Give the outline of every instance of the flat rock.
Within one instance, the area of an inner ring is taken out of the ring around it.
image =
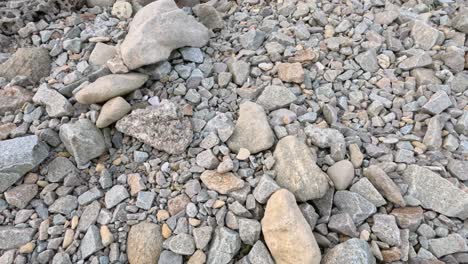
[[[20,109],[27,102],[31,101],[33,97],[33,93],[30,91],[23,88],[19,86],[8,86],[0,90],[0,116],[8,112],[15,112],[15,110]]]
[[[320,198],[324,196],[328,189],[328,176],[316,165],[312,154],[306,144],[302,142],[295,136],[288,136],[281,139],[278,143],[274,152],[274,157],[276,161],[274,167],[277,173],[276,181],[278,185],[291,191],[295,196],[298,201],[305,201]]]
[[[411,35],[413,38],[415,44],[419,45],[419,47],[425,50],[429,50],[436,44],[439,37],[439,34],[443,34],[441,32],[429,25],[423,21],[417,20],[415,20],[413,26],[411,30]]]
[[[131,111],[131,106],[126,100],[121,97],[115,97],[104,104],[102,108],[98,118],[95,125],[99,128],[103,128],[108,126],[113,123],[119,120]]]
[[[91,225],[87,230],[85,235],[81,241],[80,248],[81,255],[82,259],[85,259],[90,256],[94,253],[102,249],[103,247],[101,240],[100,232],[98,227],[94,225]]]
[[[351,186],[350,191],[360,194],[363,197],[372,203],[377,207],[379,207],[386,204],[387,203],[383,196],[378,191],[367,178],[364,177]]]
[[[4,193],[4,196],[6,200],[9,204],[21,209],[25,208],[34,197],[35,197],[38,192],[38,186],[35,184],[22,184],[11,189]]]
[[[130,264],[152,264],[157,262],[160,256],[162,250],[163,238],[161,234],[161,229],[159,225],[151,223],[146,222],[142,222],[138,224],[131,227],[127,239],[127,252],[128,260]]]
[[[239,251],[241,247],[241,241],[238,233],[229,229],[225,227],[219,227],[215,230],[215,234],[209,250],[208,255],[207,264],[228,264],[234,257]]]
[[[400,69],[405,70],[411,70],[415,68],[418,68],[428,66],[432,64],[432,58],[429,54],[424,52],[424,53],[414,55],[402,61],[398,66]]]
[[[428,240],[429,249],[438,259],[446,255],[452,254],[460,252],[464,252],[468,251],[468,247],[464,238],[460,234],[454,233],[442,238],[432,239]]]
[[[129,73],[127,74],[113,74],[104,76],[99,78],[95,81],[77,92],[75,95],[76,100],[80,103],[85,104],[101,103],[113,98],[119,96],[125,95],[139,88],[148,80],[148,76],[144,74],[136,73]]]
[[[337,209],[341,213],[348,213],[352,218],[354,222],[357,226],[364,222],[367,218],[374,214],[377,210],[375,206],[370,202],[360,195],[349,191],[337,191],[334,196],[334,203]]]
[[[165,241],[164,240],[163,246],[168,249],[177,254],[190,256],[191,255],[195,252],[195,243],[193,237],[188,234],[183,233],[173,236],[172,236]]]
[[[373,216],[374,223],[372,227],[372,232],[378,237],[380,241],[384,242],[391,246],[398,246],[401,244],[400,231],[397,225],[396,220],[394,215],[377,214]]]
[[[221,194],[227,194],[233,191],[241,189],[245,183],[240,177],[235,176],[235,174],[230,172],[223,173],[219,173],[214,170],[205,170],[200,177],[201,181],[211,190],[215,190],[217,192]]]
[[[116,127],[118,131],[136,138],[153,147],[158,150],[164,151],[170,154],[179,154],[185,151],[192,141],[193,134],[192,125],[189,118],[183,116],[179,110],[177,105],[167,100],[163,100],[157,107],[148,107],[144,109],[138,109],[134,110],[128,115],[117,122]]]
[[[464,33],[467,34],[468,34],[468,11],[465,9],[460,9],[458,14],[452,19],[452,26],[459,31]]]
[[[59,136],[68,151],[75,159],[78,166],[85,166],[90,160],[100,156],[107,150],[102,133],[89,119],[80,119],[74,123],[65,124],[61,126]]]
[[[70,175],[76,177],[78,176],[78,171],[74,164],[68,159],[64,157],[57,157],[54,159],[48,164],[46,177],[48,181],[54,183],[62,181],[65,177],[70,176]]]
[[[264,110],[260,105],[250,102],[246,102],[240,105],[239,116],[233,133],[227,142],[230,149],[236,153],[242,148],[248,149],[252,155],[272,147],[274,143],[274,134],[268,122],[268,120]]]
[[[427,112],[434,115],[442,113],[444,110],[451,106],[452,106],[452,102],[446,92],[442,90],[440,90],[432,95],[428,102],[422,106],[422,109]]]
[[[367,242],[356,238],[353,238],[337,245],[327,252],[323,259],[322,264],[341,264],[345,263],[352,264],[375,264],[376,260]]]
[[[128,33],[121,45],[121,50],[122,58],[126,66],[130,69],[135,69],[145,65],[153,64],[168,59],[172,51],[175,49],[187,46],[198,47],[202,47],[206,45],[209,39],[209,32],[207,28],[193,17],[186,14],[183,10],[179,9],[173,0],[162,0],[153,2],[145,6],[137,12],[130,24]],[[149,50],[153,52],[146,52]]]
[[[464,181],[468,180],[468,161],[464,160],[449,159],[449,162],[447,166],[448,171],[455,177],[462,181]]]
[[[301,63],[297,62],[298,63],[280,63],[278,66],[278,78],[285,82],[302,83],[304,82],[304,79],[305,73]]]
[[[106,208],[108,209],[112,208],[124,200],[129,197],[129,193],[123,185],[114,185],[110,190],[106,192],[105,196],[105,200]]]
[[[19,48],[7,61],[0,65],[0,76],[4,77],[10,80],[18,76],[24,76],[28,77],[30,81],[34,83],[39,83],[40,79],[49,75],[51,67],[51,59],[47,50],[43,48]]]
[[[257,100],[257,104],[261,105],[266,111],[270,111],[289,106],[292,103],[296,100],[296,96],[287,88],[283,86],[272,85],[266,87],[258,98]]]
[[[422,207],[428,209],[433,210],[449,217],[457,217],[461,219],[468,219],[468,211],[465,209],[468,208],[468,194],[458,188],[449,181],[443,178],[436,173],[426,168],[416,165],[410,165],[403,173],[403,180],[408,186],[407,196],[409,195],[420,201]]]
[[[77,208],[78,208],[78,199],[74,196],[70,195],[66,195],[57,199],[49,208],[49,211],[53,213],[58,213],[62,214],[66,216],[70,216],[71,213]]]
[[[378,191],[388,200],[397,205],[403,208],[406,204],[404,199],[399,188],[387,174],[378,165],[372,165],[365,169],[364,170],[364,174]]]
[[[228,63],[228,67],[231,74],[232,74],[232,78],[234,82],[238,85],[242,86],[247,80],[249,76],[250,72],[250,64],[242,60],[234,60],[236,61],[231,61]]]
[[[355,58],[356,61],[363,70],[369,72],[373,73],[378,71],[380,67],[379,66],[377,59],[376,51],[374,49],[370,49],[366,51],[357,55]]]
[[[276,263],[319,264],[321,259],[321,253],[310,226],[302,214],[292,193],[285,189],[280,189],[273,194],[268,201],[265,211],[265,214],[261,222],[263,235],[266,243]]]
[[[117,53],[117,50],[115,46],[110,45],[99,42],[98,44],[97,42],[93,50],[90,55],[89,60],[88,60],[90,64],[95,65],[106,65],[107,61],[113,59]]]
[[[9,140],[0,141],[0,148],[2,155],[0,155],[0,192],[4,192],[6,190],[27,173],[39,165],[48,156],[49,152],[48,148],[45,143],[40,142],[36,135],[30,136],[20,137]]]
[[[33,228],[18,228],[10,226],[0,226],[0,249],[4,250],[9,249],[18,248],[31,241],[33,237],[36,232]]]
[[[32,99],[37,104],[45,105],[46,107],[47,114],[51,117],[73,116],[74,112],[74,109],[70,102],[61,94],[55,90],[47,88],[48,87],[42,84]]]

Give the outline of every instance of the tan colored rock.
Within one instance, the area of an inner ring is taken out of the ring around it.
[[[190,258],[187,263],[188,264],[204,264],[206,261],[206,257],[205,253],[201,250],[197,250]]]
[[[72,229],[68,229],[65,231],[64,238],[62,244],[62,246],[65,250],[73,241],[74,235],[74,231]]]
[[[133,13],[132,5],[129,3],[125,1],[118,1],[114,3],[111,14],[121,19],[127,19],[131,17]]]
[[[13,112],[16,110],[21,108],[26,102],[31,101],[33,97],[33,93],[21,87],[17,86],[8,86],[0,90],[0,116],[9,111]]]
[[[386,173],[381,168],[376,165],[372,165],[364,170],[364,174],[374,186],[386,199],[399,206],[403,208],[406,204],[401,193],[400,189]]]
[[[91,54],[89,58],[89,63],[95,65],[106,65],[107,61],[113,58],[114,58],[117,53],[116,47],[111,45],[108,45],[100,42],[96,44],[96,45],[91,53]]]
[[[267,204],[264,217],[261,222],[262,226],[262,231],[267,245],[274,259],[277,264],[319,264],[321,260],[321,253],[311,229],[310,226],[302,214],[292,193],[285,189],[280,189],[271,196]]]
[[[360,150],[359,146],[356,144],[354,143],[349,145],[350,159],[354,167],[355,168],[359,168],[362,164],[364,157],[364,156]]]
[[[125,95],[139,88],[148,80],[148,76],[144,74],[136,73],[129,73],[127,74],[113,74],[104,76],[99,78],[94,82],[88,85],[76,93],[75,96],[76,100],[80,103],[85,104],[101,103],[115,97]]]
[[[128,182],[130,188],[130,192],[131,196],[136,196],[138,193],[139,192],[146,189],[146,187],[139,173],[131,173],[133,174],[128,174],[127,180],[127,184]]]
[[[221,194],[227,194],[233,191],[240,189],[244,186],[244,181],[230,172],[224,173],[219,173],[214,170],[205,170],[200,177],[201,181],[211,190],[214,190]]]
[[[181,194],[173,198],[171,198],[168,202],[168,210],[171,216],[173,216],[184,210],[185,210],[186,207],[189,202],[190,204],[190,200],[188,196],[184,194]]]
[[[106,247],[113,243],[114,242],[114,238],[113,235],[110,231],[107,225],[102,225],[100,229],[100,233],[103,246]]]
[[[296,62],[298,63],[280,63],[278,66],[278,78],[279,78],[283,81],[288,82],[299,83],[303,83],[304,81],[304,74],[305,76],[304,70],[301,64],[301,63]]]
[[[19,248],[19,253],[22,254],[27,254],[32,253],[35,248],[36,244],[33,242],[28,242],[28,243],[24,245]]]
[[[162,248],[163,239],[161,235],[161,229],[159,225],[147,222],[143,222],[136,225],[132,226],[128,234],[127,243],[127,252],[128,260],[130,264],[152,264],[157,263],[161,252]]]
[[[170,237],[172,233],[172,231],[168,225],[167,224],[163,224],[162,227],[162,236],[166,239]]]

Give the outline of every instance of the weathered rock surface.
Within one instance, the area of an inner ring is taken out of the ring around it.
[[[26,102],[31,101],[32,97],[33,97],[33,93],[19,86],[8,86],[0,90],[0,114],[2,115],[9,111],[13,112],[16,110],[21,108]]]
[[[275,192],[270,198],[267,204],[264,217],[261,222],[262,226],[262,231],[267,245],[276,263],[294,263],[298,264],[303,263],[320,263],[321,257],[321,253],[311,229],[296,203],[294,195],[284,188]]]
[[[13,55],[13,56],[4,63],[0,65],[0,76],[4,77],[10,80],[18,76],[26,76],[30,81],[34,83],[39,83],[40,79],[49,75],[51,67],[51,59],[47,50],[43,48],[19,48]]]
[[[313,144],[321,148],[330,148],[330,155],[335,161],[339,161],[344,159],[346,152],[346,146],[344,137],[338,130],[329,128],[319,128],[311,125],[306,127],[304,131],[311,140],[312,144]]]
[[[377,210],[375,206],[370,202],[360,195],[349,191],[337,191],[334,196],[334,203],[339,212],[344,213],[348,213],[352,218],[356,225],[360,225],[363,222],[370,216],[374,214]]]
[[[281,86],[271,85],[273,86],[267,86],[257,100],[257,104],[261,105],[266,111],[270,111],[275,110],[279,108],[286,107],[294,101],[296,97],[287,87]]]
[[[10,249],[17,248],[31,241],[33,237],[36,232],[33,228],[17,228],[9,226],[0,226],[0,249]]]
[[[74,112],[74,109],[70,102],[62,95],[58,92],[56,90],[50,89],[46,86],[41,86],[36,93],[32,99],[36,103],[46,105],[46,109],[47,113],[50,117],[72,116]]]
[[[393,181],[378,165],[372,165],[364,170],[364,174],[378,191],[388,200],[399,206],[404,207],[406,204],[404,199],[399,188]]]
[[[215,234],[211,245],[208,254],[207,264],[229,264],[233,257],[237,254],[241,247],[241,241],[238,233],[229,229],[225,227],[220,227],[215,230]]]
[[[193,134],[192,125],[189,119],[182,116],[176,104],[164,99],[158,106],[135,110],[117,122],[116,127],[120,132],[136,138],[153,147],[158,150],[164,151],[170,154],[180,154],[191,144]]]
[[[126,66],[130,69],[135,69],[142,66],[159,62],[167,59],[173,50],[179,48],[186,46],[199,47],[206,45],[209,39],[209,31],[204,25],[196,21],[194,17],[187,15],[183,10],[179,9],[173,0],[162,0],[153,2],[140,9],[134,17],[130,25],[129,31],[121,46],[122,58]],[[147,50],[153,50],[149,54]]]
[[[323,197],[328,189],[328,177],[315,163],[315,161],[307,145],[294,136],[288,136],[281,139],[278,143],[274,152],[274,156],[276,161],[274,169],[275,169],[277,173],[276,182],[282,187],[287,189],[294,194],[298,201],[305,201]]]
[[[115,97],[104,104],[102,108],[98,118],[95,125],[99,128],[103,128],[108,126],[113,123],[119,120],[131,111],[131,106],[126,100],[121,97]]]
[[[163,238],[161,234],[161,229],[159,225],[147,222],[143,222],[136,225],[132,226],[128,234],[127,241],[127,252],[128,260],[130,264],[152,264],[157,262],[161,253],[162,249]]]
[[[216,171],[205,170],[200,177],[201,181],[208,187],[208,189],[214,190],[221,194],[227,194],[233,191],[240,189],[244,186],[245,182],[240,178],[234,175],[234,173],[229,172],[223,173],[219,173]]]
[[[327,264],[340,264],[344,263],[355,264],[375,264],[376,260],[367,242],[356,238],[353,238],[339,244],[326,253],[323,259],[322,263]]]

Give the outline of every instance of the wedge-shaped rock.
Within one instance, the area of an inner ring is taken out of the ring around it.
[[[123,61],[129,69],[135,69],[144,65],[153,64],[167,59],[173,50],[186,46],[199,47],[206,45],[209,39],[209,31],[203,24],[199,23],[196,19],[177,7],[176,3],[172,0],[160,0],[149,4],[138,11],[130,25],[129,31],[121,46],[121,52]]]
[[[407,195],[409,195],[419,200],[423,208],[430,209],[449,217],[457,217],[461,219],[468,219],[468,193],[465,192],[458,188],[450,182],[431,170],[425,168],[417,165],[410,165],[403,173],[403,178],[408,187]]]
[[[341,264],[345,263],[350,264],[375,264],[376,260],[372,253],[370,248],[366,241],[361,240],[356,238],[352,238],[330,249],[324,257],[322,263],[325,264]]]
[[[200,177],[202,181],[209,189],[214,190],[221,194],[227,194],[230,192],[240,189],[244,186],[244,182],[241,178],[237,177],[232,173],[229,172],[225,173],[218,173],[217,171],[205,170]]]
[[[268,122],[264,109],[258,104],[251,102],[246,102],[240,105],[239,116],[233,133],[227,142],[230,149],[236,153],[238,153],[240,148],[247,148],[251,154],[255,154],[261,151],[268,149],[274,145],[274,134]]]
[[[302,214],[292,193],[285,189],[280,189],[271,196],[267,204],[264,217],[261,222],[263,235],[266,243],[276,263],[287,264],[319,264],[321,259],[321,253],[310,226]]]
[[[88,104],[99,103],[104,102],[115,97],[125,95],[139,88],[148,80],[148,76],[143,74],[137,73],[130,73],[126,74],[113,74],[104,76],[99,78],[94,82],[85,87],[76,93],[75,97],[78,102],[84,104]]]
[[[274,152],[274,157],[276,161],[274,169],[275,169],[277,173],[276,182],[282,187],[287,189],[292,192],[298,201],[305,201],[320,198],[324,196],[328,189],[328,177],[316,164],[311,152],[305,143],[300,141],[296,136],[288,136],[281,139],[278,143]]]
[[[37,136],[33,135],[34,136],[27,136],[8,140],[0,141],[0,193],[5,191],[28,172],[37,166],[48,156],[49,152],[45,143],[40,142]]]
[[[401,207],[403,207],[406,205],[405,201],[402,196],[401,192],[399,188],[387,174],[378,165],[372,165],[365,169],[364,170],[364,176],[366,176],[375,188],[388,200]]]
[[[136,138],[153,147],[158,150],[164,151],[170,154],[179,154],[185,151],[185,150],[191,142],[193,134],[192,125],[189,118],[183,117],[176,104],[164,99],[158,106],[135,110],[117,122],[116,127],[118,131]]]

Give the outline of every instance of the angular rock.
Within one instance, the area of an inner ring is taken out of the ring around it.
[[[405,70],[410,70],[416,68],[424,67],[428,66],[432,64],[432,58],[429,54],[424,52],[425,53],[418,54],[410,57],[402,61],[398,66],[400,69]]]
[[[356,238],[353,238],[341,243],[329,250],[323,258],[322,264],[341,264],[345,263],[356,264],[375,264],[376,260],[367,242]]]
[[[468,11],[465,7],[465,9],[459,9],[459,13],[454,17],[453,18],[451,24],[454,28],[463,33],[468,34]]]
[[[238,153],[240,148],[244,148],[249,150],[252,155],[272,147],[274,143],[274,134],[268,122],[267,117],[263,109],[260,105],[250,102],[245,102],[240,105],[239,116],[233,133],[227,142],[230,149],[236,153]]]
[[[148,80],[148,76],[144,74],[136,73],[129,73],[127,74],[113,74],[104,76],[99,78],[95,81],[77,92],[75,95],[76,100],[80,103],[85,104],[101,103],[113,98],[119,96],[125,95],[139,88]]]
[[[78,166],[85,166],[90,160],[100,156],[107,150],[102,133],[89,119],[80,119],[74,123],[65,124],[61,126],[59,135],[67,150],[75,159]]]
[[[168,59],[172,51],[185,46],[202,47],[207,44],[209,37],[209,30],[202,24],[197,22],[195,18],[186,14],[183,10],[179,9],[173,0],[162,0],[153,2],[145,6],[136,13],[130,25],[128,33],[121,45],[121,50],[122,58],[126,66],[130,69],[135,69],[145,65],[152,64]]]
[[[348,213],[352,218],[355,224],[359,225],[365,221],[368,217],[376,213],[376,207],[370,202],[360,195],[359,194],[347,191],[336,191],[334,198],[334,203],[340,213]]]
[[[189,203],[190,203],[190,201],[189,197],[185,194],[181,194],[173,198],[171,198],[168,202],[168,210],[171,216],[177,215],[180,212],[184,211]]]
[[[441,258],[443,256],[460,252],[464,252],[468,251],[468,247],[465,240],[461,235],[455,233],[447,236],[447,237],[428,240],[429,249],[437,258]]]
[[[116,47],[99,42],[98,42],[91,53],[88,62],[93,65],[106,65],[107,61],[113,59],[117,53]]]
[[[130,264],[152,264],[157,262],[160,256],[162,249],[163,238],[161,234],[161,230],[160,226],[152,223],[142,222],[138,224],[131,227],[127,239],[127,252],[128,260]]]
[[[51,67],[51,59],[47,50],[43,48],[19,48],[7,61],[0,65],[0,76],[4,77],[9,80],[13,79],[17,76],[26,76],[30,81],[34,83],[39,83],[40,79],[49,75]]]
[[[387,174],[378,165],[372,165],[364,170],[364,174],[378,191],[387,199],[393,203],[401,207],[405,207],[406,203],[403,197],[399,188]]]
[[[9,249],[18,248],[31,241],[33,237],[36,232],[33,228],[18,228],[10,226],[0,226],[0,249],[4,250]]]
[[[356,61],[363,70],[369,72],[373,73],[378,71],[380,67],[379,66],[377,59],[376,51],[374,49],[370,49],[366,51],[357,55],[355,58]]]
[[[85,259],[90,256],[94,253],[102,249],[103,247],[101,240],[100,232],[98,227],[94,225],[91,225],[88,229],[80,244],[80,250],[82,259]]]
[[[159,260],[158,259],[158,264],[182,264],[183,262],[183,256],[172,252],[168,250],[164,250],[161,254]]]
[[[53,183],[62,181],[65,177],[71,175],[77,177],[78,172],[76,168],[72,162],[68,159],[64,157],[58,157],[56,158],[50,162],[47,168],[47,173],[46,177],[48,181]]]
[[[261,105],[266,111],[270,111],[289,106],[292,103],[296,100],[296,96],[287,88],[283,86],[272,85],[266,87],[258,98],[257,100],[257,104]]]
[[[108,209],[112,208],[124,200],[129,197],[129,193],[123,185],[114,185],[110,190],[106,192],[105,196],[105,200],[106,208]]]
[[[49,116],[52,117],[73,116],[74,112],[74,108],[68,101],[65,97],[55,90],[47,88],[46,86],[41,86],[33,97],[33,101],[38,104],[46,105],[46,110]]]
[[[351,192],[357,193],[372,203],[377,207],[379,207],[386,204],[387,202],[379,192],[372,184],[367,178],[361,178],[359,181],[352,185],[350,189]]]
[[[217,158],[213,153],[211,149],[207,149],[207,150],[201,152],[197,155],[196,160],[197,165],[206,169],[216,169],[219,164],[219,160]]]
[[[166,240],[163,245],[174,253],[182,255],[192,255],[195,251],[195,244],[194,240],[192,236],[184,233],[182,233],[175,236],[173,236]]]
[[[343,190],[347,189],[350,184],[352,183],[354,176],[354,167],[352,163],[350,161],[346,160],[342,160],[334,164],[330,167],[328,168],[327,173],[331,180],[333,181],[335,189],[339,190]]]
[[[304,82],[304,79],[305,73],[301,63],[296,62],[298,63],[282,63],[278,65],[278,78],[285,82],[302,83]]]
[[[316,165],[312,154],[306,144],[302,142],[295,136],[288,136],[281,139],[278,143],[274,152],[275,164],[274,168],[277,173],[276,182],[282,187],[287,189],[293,193],[298,201],[305,201],[323,197],[329,188],[327,175]]]
[[[449,159],[449,162],[447,166],[448,171],[455,177],[462,181],[464,181],[468,180],[468,161],[462,160]]]
[[[240,218],[239,220],[238,218],[239,230],[240,238],[244,244],[253,245],[258,239],[259,241],[261,230],[261,224],[257,220],[244,218]]]
[[[340,214],[336,214],[331,216],[328,223],[328,228],[333,231],[338,232],[347,236],[354,237],[358,236],[358,233],[355,225],[352,218],[346,213],[342,213]]]
[[[214,229],[210,226],[203,226],[205,227],[201,227],[195,228],[193,230],[193,235],[196,246],[199,249],[204,249],[208,244],[210,242],[213,230]]]
[[[416,231],[424,219],[424,212],[422,208],[418,207],[404,207],[400,208],[396,208],[390,213],[395,216],[398,224],[401,228],[405,229],[409,229],[411,231]]]
[[[144,109],[137,109],[117,122],[116,127],[118,131],[136,138],[153,147],[158,150],[164,151],[170,154],[181,154],[190,144],[193,136],[192,125],[189,118],[183,117],[181,112],[178,109],[177,105],[167,100],[163,100],[157,107],[148,107]]]
[[[441,113],[446,109],[452,105],[450,98],[445,91],[441,90],[432,95],[428,102],[422,106],[422,109],[427,112],[431,114],[436,115]]]
[[[392,215],[377,214],[373,216],[374,223],[372,227],[373,232],[381,241],[386,243],[391,246],[398,246],[401,244],[400,231],[397,225],[395,217]]]
[[[200,177],[201,181],[206,185],[208,189],[213,190],[221,194],[227,194],[233,191],[238,190],[244,187],[245,182],[234,174],[230,172],[224,173],[219,173],[216,171],[205,170]]]
[[[101,211],[101,206],[99,202],[98,201],[94,201],[89,205],[85,207],[79,221],[77,228],[77,230],[81,232],[85,232],[92,225],[94,225],[99,215],[100,209]]]
[[[442,144],[442,129],[444,125],[442,121],[440,116],[436,115],[430,119],[428,125],[425,136],[424,135],[423,142],[426,146],[428,150],[438,150],[441,148]]]
[[[408,186],[407,196],[409,195],[420,201],[422,207],[428,209],[433,210],[449,217],[457,217],[461,219],[468,219],[468,211],[465,209],[468,208],[468,194],[458,188],[449,181],[443,178],[433,171],[417,165],[410,165],[407,169],[403,171],[403,180]]]
[[[99,128],[103,128],[108,126],[113,123],[119,120],[131,111],[131,106],[126,100],[121,97],[115,97],[104,104],[102,108],[98,118],[95,125]]]
[[[252,50],[256,50],[262,45],[264,40],[265,40],[266,35],[263,31],[252,29],[250,30],[239,37],[239,41],[243,48],[246,49]]]
[[[33,93],[19,86],[8,86],[0,90],[0,115],[4,115],[8,111],[15,112],[15,110],[20,109],[26,102],[31,101],[32,97],[33,97]]]
[[[57,199],[49,208],[49,211],[53,213],[58,213],[62,214],[66,216],[70,216],[71,212],[73,212],[77,207],[78,209],[78,201],[76,197],[71,195],[67,195]]]
[[[36,135],[30,136],[20,137],[9,140],[0,141],[0,148],[2,155],[0,155],[0,193],[6,190],[27,173],[39,165],[48,156],[49,152],[48,148],[44,143],[40,142]]]
[[[344,137],[338,130],[329,128],[320,128],[310,125],[305,128],[304,133],[311,139],[311,143],[321,148],[330,148],[330,155],[335,161],[339,161],[344,159],[346,152],[346,145]]]
[[[425,50],[429,50],[436,44],[439,37],[440,32],[423,21],[417,20],[415,20],[413,26],[411,30],[411,35],[414,39],[414,43],[418,45],[423,49]]]
[[[194,13],[198,18],[200,22],[208,28],[211,29],[221,29],[223,28],[225,23],[224,22],[221,15],[216,9],[216,8],[211,5],[207,3],[203,3],[195,6],[192,9]]]
[[[20,209],[22,209],[26,207],[33,198],[37,195],[38,191],[38,186],[35,184],[22,184],[11,189],[4,193],[5,200],[9,203],[8,204],[12,205]]]
[[[244,61],[240,60],[235,60],[237,61],[231,61],[228,63],[228,67],[231,74],[232,74],[232,78],[234,82],[238,85],[242,86],[247,80],[249,76],[250,72],[250,64]]]
[[[262,241],[258,240],[253,246],[249,253],[247,257],[251,264],[273,264],[275,263],[272,258],[267,248],[262,242]]]
[[[237,254],[241,247],[241,241],[238,233],[229,229],[225,227],[218,227],[215,231],[215,235],[209,250],[208,255],[207,264],[228,264],[233,258]]]
[[[266,174],[264,174],[260,179],[260,180],[255,188],[253,192],[254,198],[255,196],[256,201],[263,204],[266,203],[270,196],[276,191],[280,189],[280,187],[271,177]]]
[[[276,263],[320,263],[321,257],[321,253],[309,224],[303,216],[292,193],[285,189],[280,189],[273,194],[268,201],[265,211],[265,214],[261,222],[263,235],[266,243]]]

